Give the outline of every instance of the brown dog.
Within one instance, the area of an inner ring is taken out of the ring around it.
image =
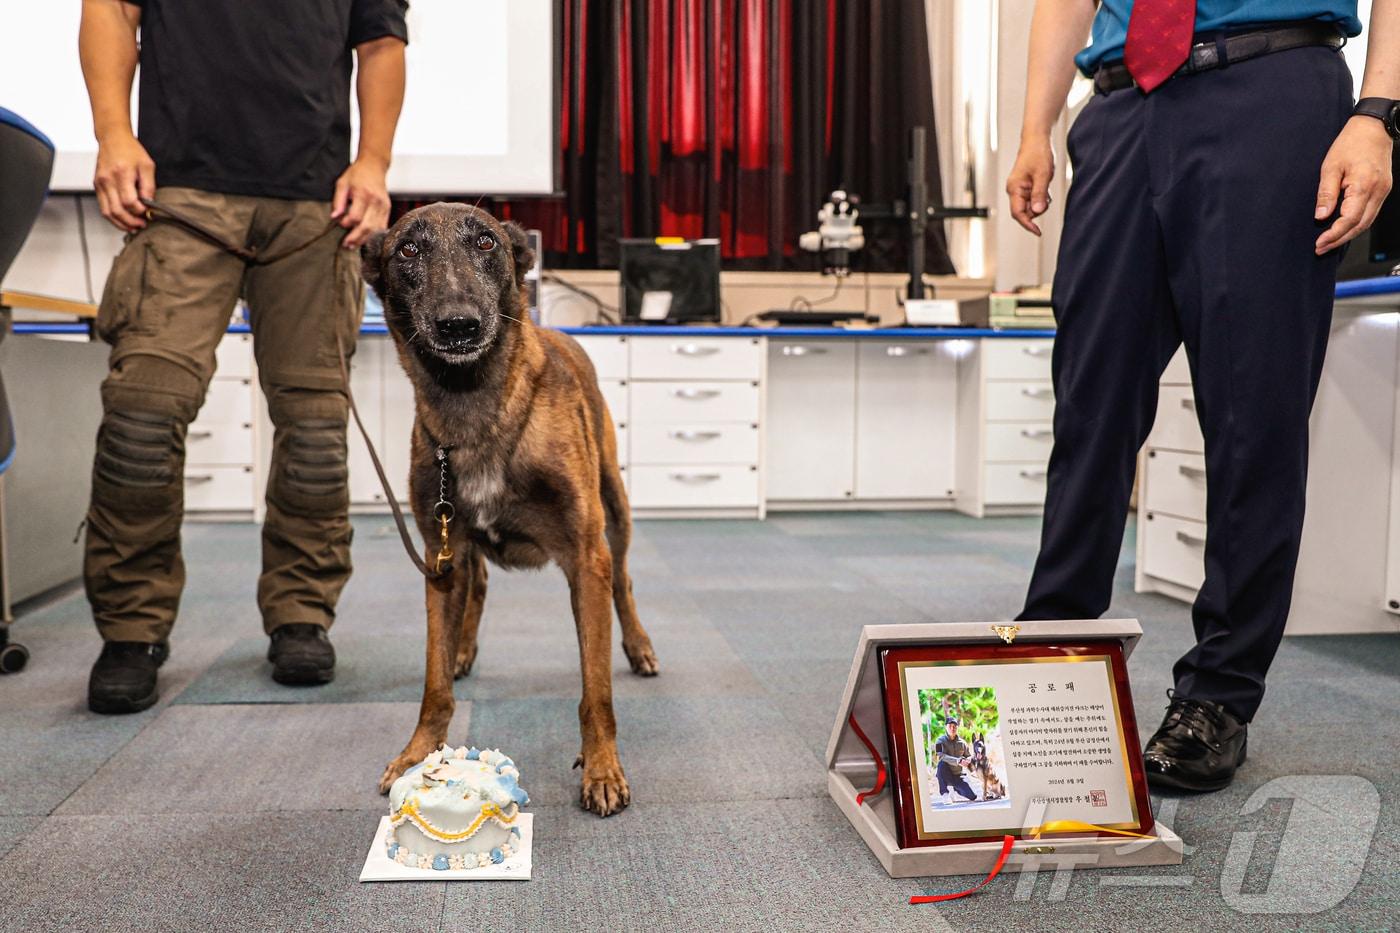
[[[432,568],[442,550],[440,515],[454,512],[447,525],[451,570],[427,581],[427,657],[425,690],[417,727],[403,752],[388,765],[378,787],[385,793],[394,780],[444,741],[454,708],[452,680],[469,672],[477,653],[477,634],[486,591],[486,559],[503,568],[535,568],[553,560],[568,578],[582,664],[581,737],[582,807],[606,817],[629,804],[630,790],[617,754],[611,678],[611,623],[614,604],[621,623],[623,646],[635,673],[651,676],[659,670],[651,643],[637,616],[626,563],[631,529],[628,503],[618,466],[614,428],[588,357],[575,340],[530,323],[522,285],[533,260],[523,230],[472,207],[439,203],[414,210],[362,247],[363,276],[381,298],[402,364],[415,388],[416,409],[411,456],[411,506],[427,545],[427,563]],[[446,449],[446,480],[435,455]],[[451,510],[437,504],[443,487]]]

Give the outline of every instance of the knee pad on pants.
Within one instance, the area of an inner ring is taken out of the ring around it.
[[[120,510],[143,509],[165,505],[178,506],[182,496],[185,428],[197,411],[203,388],[199,380],[186,370],[158,358],[129,358],[103,385],[104,416],[100,427],[94,464],[94,498]]]
[[[342,514],[348,506],[348,478],[346,424],[346,403],[339,393],[280,388],[269,392],[269,411],[276,429],[272,468],[269,484],[269,499],[288,512],[310,516],[324,516]]]

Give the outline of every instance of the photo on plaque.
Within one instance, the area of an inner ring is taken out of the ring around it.
[[[933,809],[1010,807],[995,688],[988,686],[918,690],[924,777],[933,796],[931,803]]]
[[[1088,642],[1080,644],[940,645],[883,649],[880,666],[885,702],[890,771],[901,847],[913,847],[999,840],[1003,835],[1026,836],[1057,820],[1137,833],[1148,833],[1152,823],[1121,643]]]

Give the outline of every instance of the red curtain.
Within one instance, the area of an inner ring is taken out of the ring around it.
[[[553,198],[486,201],[497,214],[543,230],[547,263],[556,267],[614,267],[620,237],[718,237],[727,268],[819,269],[819,260],[796,249],[799,234],[816,226],[815,214],[834,187],[847,187],[872,204],[901,198],[907,186],[906,147],[909,127],[923,124],[933,136],[932,88],[923,0],[556,0],[560,193]],[[867,224],[868,249],[857,262],[870,269],[904,268],[904,233],[897,223]],[[926,263],[931,273],[952,272],[940,224],[935,226]],[[941,191],[936,155],[928,168],[929,191]]]

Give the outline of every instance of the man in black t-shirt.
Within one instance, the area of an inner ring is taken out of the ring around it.
[[[246,428],[247,411],[209,434],[186,431],[203,402],[215,365],[215,351],[240,296],[248,302],[258,375],[274,427],[257,598],[278,683],[323,684],[334,676],[334,653],[326,633],[351,570],[346,457],[346,401],[339,359],[353,350],[363,304],[356,248],[388,219],[386,176],[405,83],[406,0],[84,0],[79,46],[99,147],[94,185],[102,214],[129,235],[110,272],[97,319],[97,332],[112,346],[88,512],[84,575],[94,619],[105,643],[89,682],[89,707],[103,713],[134,712],[152,706],[185,578],[180,548],[186,445],[216,446],[219,432]],[[177,213],[260,258],[243,258],[172,221]],[[350,161],[350,86],[356,62],[360,126],[356,158]],[[129,103],[139,63],[139,126],[133,134]],[[253,483],[239,471],[229,482]]]

